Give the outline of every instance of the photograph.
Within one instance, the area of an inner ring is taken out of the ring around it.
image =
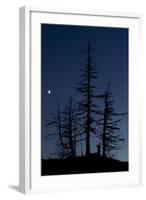
[[[129,162],[128,151],[129,147],[128,118],[128,60],[129,28],[92,26],[65,24],[42,24],[41,25],[41,88],[41,176],[73,174],[120,172],[129,171]]]

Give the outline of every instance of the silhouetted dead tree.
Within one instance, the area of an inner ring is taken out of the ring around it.
[[[113,106],[112,94],[110,90],[110,86],[109,84],[106,90],[105,89],[104,98],[104,111],[100,114],[104,117],[101,119],[100,119],[98,124],[102,126],[102,130],[100,135],[102,147],[102,155],[104,158],[107,157],[112,157],[112,153],[121,148],[121,145],[124,140],[119,133],[119,129],[118,125],[121,120],[122,119],[117,119],[116,120],[117,116],[121,116],[126,114],[128,113],[116,113]]]
[[[95,98],[94,90],[96,89],[95,82],[97,78],[97,75],[95,63],[93,61],[93,57],[94,49],[92,48],[91,47],[89,43],[88,44],[87,50],[83,50],[83,53],[85,53],[86,59],[85,63],[82,68],[81,71],[82,72],[81,77],[81,81],[79,82],[79,86],[77,89],[80,95],[80,99],[81,99],[78,103],[78,108],[79,106],[78,112],[78,116],[80,121],[81,129],[82,133],[80,134],[85,134],[86,136],[86,154],[87,156],[90,155],[91,151],[90,144],[90,137],[92,133],[95,133],[96,135],[96,130],[93,124],[95,122],[96,106],[94,102],[94,96]]]
[[[56,141],[57,150],[56,155],[58,155],[58,157],[63,158],[70,156],[76,156],[76,141],[77,127],[77,123],[75,109],[72,102],[72,98],[70,98],[69,102],[64,108],[61,112],[60,108],[60,104],[58,104],[58,108],[56,113],[52,114],[55,115],[50,117],[52,118],[48,121],[47,126],[49,127],[49,131],[50,133],[45,136],[47,137],[55,136],[57,140]]]
[[[51,115],[49,121],[48,119],[46,125],[49,129],[48,131],[49,133],[44,137],[48,138],[49,137],[53,137],[56,141],[56,148],[57,148],[55,153],[53,153],[54,157],[64,158],[69,155],[69,151],[66,147],[65,149],[64,142],[62,136],[62,115],[60,107],[60,103],[58,103],[57,110],[57,111],[52,114]]]
[[[65,106],[64,110],[62,112],[62,137],[61,135],[63,143],[62,144],[64,148],[70,150],[70,156],[76,156],[76,136],[77,132],[76,117],[75,110],[72,102],[72,98],[71,97],[67,106]]]

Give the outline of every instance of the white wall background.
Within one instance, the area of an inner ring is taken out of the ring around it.
[[[71,0],[24,0],[3,0],[0,4],[0,162],[0,199],[12,199],[19,200],[23,199],[38,200],[71,199],[104,199],[116,199],[120,200],[127,199],[137,200],[138,199],[142,200],[146,198],[146,175],[145,171],[146,167],[146,148],[145,146],[146,142],[144,142],[144,159],[143,166],[144,170],[143,179],[143,186],[139,187],[119,188],[84,191],[62,192],[58,193],[58,192],[49,194],[29,195],[24,195],[18,192],[18,169],[19,148],[18,150],[19,133],[18,129],[19,125],[18,104],[19,106],[19,95],[18,91],[19,87],[19,38],[19,7],[26,5],[46,7],[53,9],[78,9],[87,10],[87,9],[103,11],[130,12],[143,13],[143,36],[146,34],[146,16],[144,13],[146,10],[145,0]],[[145,78],[146,70],[141,71],[142,77],[143,97],[143,103],[146,102],[145,95],[146,91],[145,87],[146,83]],[[146,115],[144,111],[146,110],[143,106],[141,120],[145,123]],[[146,55],[146,39],[143,37],[143,51]],[[146,125],[143,125],[143,134],[146,129]],[[146,63],[143,59],[143,68]],[[146,140],[145,135],[142,140]],[[145,54],[143,58],[146,58]]]

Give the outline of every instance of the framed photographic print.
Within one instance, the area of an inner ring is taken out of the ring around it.
[[[140,184],[141,178],[141,144],[140,140],[141,136],[139,121],[139,99],[138,70],[140,66],[139,58],[140,52],[140,32],[141,16],[137,14],[107,13],[102,12],[66,11],[52,11],[45,9],[24,7],[20,9],[20,191],[26,193],[42,191],[65,190],[79,188],[95,188],[109,186],[120,186]]]

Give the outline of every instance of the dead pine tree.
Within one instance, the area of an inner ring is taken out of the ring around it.
[[[55,112],[50,115],[49,120],[48,119],[46,125],[48,128],[48,134],[45,135],[46,138],[50,138],[50,137],[54,139],[55,139],[56,147],[56,152],[52,153],[54,154],[54,157],[65,158],[69,153],[68,149],[64,146],[64,142],[62,136],[62,115],[60,107],[60,101],[57,106],[57,108]]]
[[[69,156],[75,157],[76,155],[76,136],[77,132],[76,117],[74,106],[72,100],[72,96],[69,101],[68,106],[67,104],[62,112],[62,135],[61,135],[63,143],[64,148],[70,150],[70,154]]]
[[[121,145],[124,140],[119,133],[120,128],[118,126],[119,122],[120,124],[121,119],[117,119],[117,117],[127,114],[128,113],[116,113],[113,106],[112,94],[110,90],[110,85],[108,85],[108,86],[104,93],[104,111],[100,114],[103,116],[102,119],[99,120],[98,125],[100,125],[102,126],[102,130],[100,135],[102,147],[102,156],[103,158],[112,157],[112,153],[121,148]]]
[[[76,141],[77,127],[77,123],[74,105],[73,104],[72,99],[71,97],[68,103],[68,105],[67,103],[61,111],[60,107],[60,103],[58,103],[57,110],[54,114],[51,115],[50,119],[47,123],[46,125],[47,125],[49,129],[49,133],[46,135],[46,139],[48,137],[52,137],[56,138],[56,155],[60,158],[65,158],[71,156],[71,157],[75,157],[76,155]]]
[[[78,111],[78,117],[80,121],[81,129],[81,134],[85,134],[86,138],[85,137],[86,151],[85,149],[86,156],[89,156],[91,154],[90,139],[91,134],[94,133],[96,134],[96,131],[93,125],[93,124],[95,121],[96,106],[94,102],[94,98],[95,94],[94,95],[94,90],[96,90],[96,84],[95,84],[97,77],[96,66],[94,62],[93,61],[93,57],[95,50],[91,47],[89,41],[88,44],[88,48],[82,51],[85,55],[85,62],[82,66],[81,71],[80,81],[78,85],[77,90],[79,94]]]

